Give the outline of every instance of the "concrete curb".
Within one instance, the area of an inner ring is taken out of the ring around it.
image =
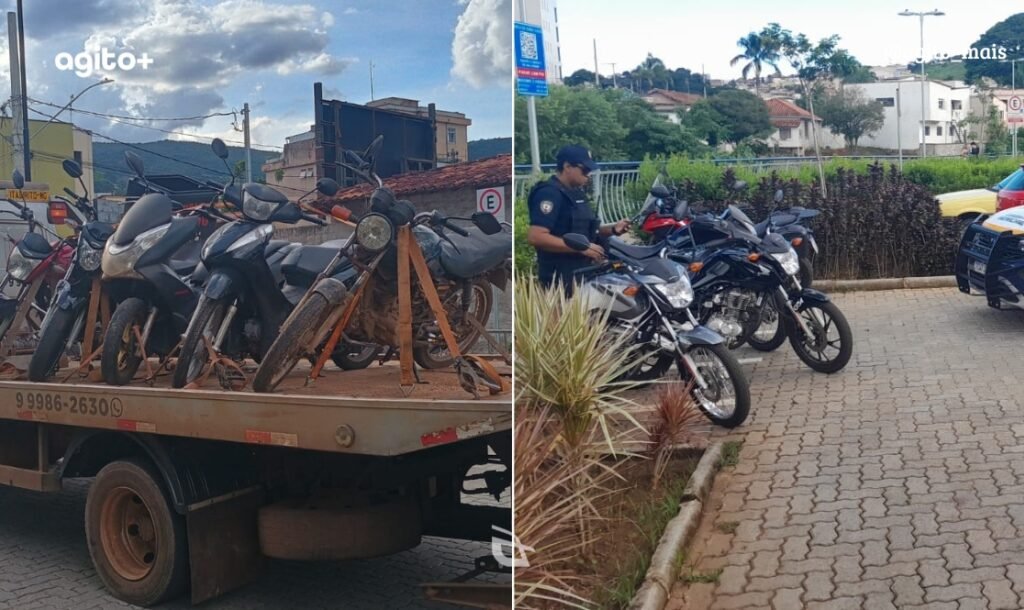
[[[944,288],[957,286],[956,276],[934,276],[932,277],[914,277],[859,280],[815,280],[812,287],[823,292],[875,291],[905,289]]]
[[[712,444],[704,453],[684,490],[679,512],[667,525],[652,556],[650,565],[642,585],[631,601],[630,610],[661,610],[666,606],[672,588],[678,576],[677,556],[690,542],[699,525],[704,505],[720,463],[724,444],[720,441]]]

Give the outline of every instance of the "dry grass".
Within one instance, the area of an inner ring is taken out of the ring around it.
[[[691,438],[693,426],[704,421],[703,415],[692,399],[690,386],[680,383],[664,384],[658,392],[656,404],[656,414],[657,418],[650,436],[650,450],[653,465],[652,484],[656,490],[659,485],[675,449]]]

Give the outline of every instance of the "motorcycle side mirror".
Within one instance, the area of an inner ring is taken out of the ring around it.
[[[353,151],[346,149],[342,152],[344,157],[348,163],[358,168],[365,164],[363,158]]]
[[[340,188],[339,184],[334,179],[324,177],[317,180],[316,185],[316,190],[323,195],[330,197],[334,196]]]
[[[493,235],[501,232],[502,228],[500,222],[491,214],[487,212],[475,212],[471,217],[473,224],[485,234],[488,235]]]
[[[23,189],[25,185],[25,180],[23,174],[19,170],[15,170],[12,174],[12,181],[16,189]]]
[[[671,195],[670,191],[665,186],[661,185],[655,185],[650,190],[650,194],[654,197],[660,199],[668,199]]]
[[[83,174],[81,167],[76,161],[69,159],[65,159],[62,163],[62,167],[67,175],[75,179],[80,178]]]
[[[741,191],[747,187],[747,183],[746,182],[741,180],[737,180],[733,185],[733,190],[737,191]]]
[[[378,135],[370,144],[364,152],[363,157],[371,167],[375,165],[376,158],[382,146],[384,139],[383,135]]]
[[[572,233],[563,235],[563,240],[565,244],[573,250],[584,251],[588,249],[591,245],[591,241],[586,237],[584,235]]]
[[[774,199],[775,203],[780,203],[783,201],[784,195],[784,191],[781,189],[777,189],[774,195]]]
[[[126,162],[130,169],[140,178],[144,178],[144,163],[140,156],[131,151],[125,151],[124,154]]]
[[[211,146],[216,156],[225,161],[228,158],[229,152],[227,147],[223,140],[216,138],[212,141]]]

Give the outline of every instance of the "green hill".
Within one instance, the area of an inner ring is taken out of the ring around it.
[[[510,154],[512,151],[512,138],[494,138],[476,140],[468,142],[468,160],[472,161],[501,154]]]
[[[95,173],[95,188],[98,193],[108,192],[123,194],[128,180],[132,175],[125,162],[124,152],[131,149],[143,159],[146,175],[181,174],[200,181],[211,180],[219,182],[226,182],[226,170],[207,143],[164,140],[153,142],[134,144],[130,147],[122,144],[102,142],[93,142],[93,161]],[[278,152],[252,149],[253,179],[261,182],[264,178],[261,166],[269,159],[279,156]],[[229,146],[228,166],[234,168],[236,163],[245,159],[244,148]]]

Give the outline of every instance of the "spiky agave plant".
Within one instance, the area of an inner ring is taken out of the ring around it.
[[[516,408],[514,507],[517,540],[523,545],[534,549],[526,555],[530,566],[516,568],[516,606],[525,608],[556,604],[588,608],[589,602],[575,593],[582,580],[575,568],[594,542],[591,522],[602,517],[600,500],[612,493],[610,483],[618,475],[616,463],[603,461],[604,454],[620,452],[618,438],[640,426],[627,409],[632,403],[622,394],[633,385],[614,381],[633,365],[635,356],[626,347],[626,338],[606,333],[606,316],[592,311],[581,299],[567,299],[560,287],[545,290],[531,280],[519,279],[515,290]]]

